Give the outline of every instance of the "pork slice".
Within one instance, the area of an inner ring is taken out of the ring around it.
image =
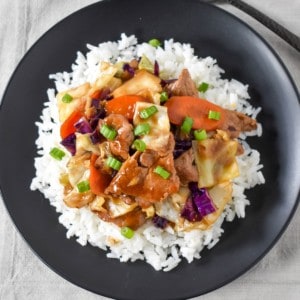
[[[198,91],[196,86],[190,75],[189,71],[187,69],[183,69],[177,80],[174,82],[169,84],[164,88],[173,96],[189,96],[198,97]]]
[[[193,150],[189,149],[182,154],[176,159],[174,161],[175,168],[178,175],[182,184],[185,185],[189,182],[197,182],[199,177],[198,171],[196,166],[193,163],[195,159],[194,157]]]

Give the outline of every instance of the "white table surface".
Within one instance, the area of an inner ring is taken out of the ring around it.
[[[0,300],[19,299],[107,299],[84,290],[68,282],[52,271],[37,258],[29,248],[15,228],[7,213],[3,203],[0,198]],[[300,212],[298,208],[288,228],[274,248],[255,266],[245,274],[228,285],[201,297],[195,299],[211,300],[224,299],[236,300],[245,299],[277,299],[296,300],[300,299]],[[11,75],[19,61],[32,44],[45,32],[56,23],[69,14],[96,1],[90,0],[0,0],[0,100]],[[263,36],[279,55],[287,67],[299,89],[300,83],[300,54],[278,37],[255,20],[229,5],[222,5],[223,8],[238,16],[245,21]],[[300,36],[300,0],[264,0],[246,0],[246,2],[258,8],[299,36]]]

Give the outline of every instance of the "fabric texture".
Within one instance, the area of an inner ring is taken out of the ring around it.
[[[0,198],[0,299],[6,300],[15,299],[75,299],[107,299],[80,288],[68,282],[55,273],[39,260],[16,230]],[[231,283],[217,290],[196,299],[213,300],[223,299],[240,300],[260,299],[269,300],[284,299],[295,300],[300,298],[300,212],[298,208],[289,226],[279,241],[267,255],[255,266],[245,274]],[[0,64],[1,68],[0,85],[0,99],[5,91],[5,87],[17,64],[26,52],[40,36],[56,23],[73,12],[97,1],[93,0],[74,0],[70,1],[54,0],[17,0],[13,1],[0,1]],[[299,90],[300,84],[300,54],[286,43],[262,25],[247,15],[227,4],[220,7],[236,15],[247,23],[266,39],[269,44],[274,48],[290,72]],[[300,1],[270,0],[245,0],[250,4],[257,8],[296,34],[300,37]]]

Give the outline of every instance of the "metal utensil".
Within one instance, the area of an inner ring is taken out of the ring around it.
[[[203,2],[214,4],[221,4],[228,3],[232,5],[251,16],[264,25],[279,36],[294,48],[300,52],[300,37],[299,37],[269,17],[252,6],[240,0],[203,0]]]

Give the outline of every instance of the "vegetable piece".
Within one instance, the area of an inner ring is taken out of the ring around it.
[[[203,93],[207,91],[209,87],[209,84],[205,82],[203,82],[199,85],[198,90],[199,92],[203,92]]]
[[[174,159],[178,158],[182,153],[188,150],[192,147],[192,141],[190,139],[180,140],[176,139],[175,141],[175,145],[173,153]]]
[[[139,114],[142,119],[147,119],[153,115],[158,112],[158,111],[157,107],[153,105],[153,106],[148,107],[142,110]]]
[[[212,103],[206,100],[194,97],[188,96],[174,96],[169,99],[165,104],[168,109],[168,113],[170,122],[176,125],[181,125],[184,119],[187,115],[194,120],[192,129],[204,129],[207,131],[211,131],[217,129],[221,127],[225,120],[226,116],[225,110],[219,106]],[[217,112],[220,112],[220,120],[212,120],[208,118],[208,114],[210,110]]]
[[[121,162],[115,158],[111,156],[106,160],[106,164],[113,169],[117,171],[121,168],[122,164],[122,162]]]
[[[216,209],[213,202],[208,193],[206,188],[198,188],[198,184],[196,182],[192,182],[188,184],[191,191],[191,196],[193,201],[197,208],[198,212],[202,218],[207,215],[216,211]]]
[[[169,97],[167,92],[162,92],[160,96],[160,102],[163,103],[167,101]]]
[[[148,43],[152,46],[156,48],[160,46],[161,46],[162,43],[157,39],[155,38],[150,40],[149,41]]]
[[[70,103],[73,99],[73,98],[70,94],[66,93],[62,98],[62,102],[66,103]]]
[[[147,56],[143,55],[142,56],[138,65],[139,70],[143,70],[142,69],[149,71],[148,72],[154,73],[154,66],[150,60],[149,60]]]
[[[154,169],[154,173],[155,173],[161,176],[162,178],[167,179],[169,178],[171,174],[167,170],[160,166],[158,166]]]
[[[76,135],[73,133],[71,133],[71,134],[64,138],[61,142],[62,145],[74,156],[76,152]]]
[[[168,222],[168,220],[164,218],[157,215],[155,215],[152,219],[152,221],[156,227],[163,229],[167,226]]]
[[[84,180],[86,181],[82,181],[77,184],[77,188],[79,193],[83,193],[89,191],[90,189],[90,185],[88,180]]]
[[[90,135],[90,139],[93,145],[94,143],[94,145],[100,142],[101,141],[101,137],[99,132],[98,130],[94,130],[94,132]]]
[[[60,134],[62,139],[64,139],[68,136],[73,133],[75,133],[76,129],[74,125],[78,122],[83,115],[81,111],[75,110],[69,116],[63,123],[60,128]]]
[[[74,124],[75,129],[76,127],[77,132],[82,133],[80,134],[91,133],[93,131],[89,123],[85,117],[82,117],[79,121]]]
[[[130,227],[124,226],[126,227],[122,227],[121,230],[121,234],[128,239],[131,239],[134,235],[134,229],[133,231]]]
[[[131,76],[134,76],[135,72],[134,68],[131,67],[129,63],[125,63],[123,66],[123,71],[127,71]]]
[[[188,117],[185,117],[185,118],[181,126],[181,131],[187,134],[189,134],[192,128],[193,124],[193,122],[194,122],[192,118]]]
[[[105,124],[104,123],[101,127],[100,132],[104,137],[110,140],[114,140],[117,135],[117,131],[113,128]]]
[[[154,66],[154,74],[155,76],[159,77],[159,65],[157,61],[155,59]]]
[[[59,160],[63,160],[61,159],[65,156],[65,152],[60,149],[56,147],[54,147],[54,149],[53,147],[49,153],[54,159]]]
[[[208,114],[208,118],[212,120],[220,120],[221,116],[221,113],[217,111],[210,110]]]
[[[89,166],[90,173],[89,180],[90,186],[92,193],[96,195],[100,195],[104,193],[104,191],[109,184],[111,180],[111,177],[107,174],[101,172],[101,170],[96,168],[95,163],[98,158],[97,154],[92,154],[90,161],[90,168]]]
[[[187,199],[182,211],[181,212],[181,216],[187,220],[191,222],[201,221],[201,217],[197,210],[197,209],[194,202],[193,201],[191,196],[190,195]]]
[[[137,150],[141,152],[142,152],[146,149],[146,145],[144,141],[138,139],[133,142],[133,147]]]
[[[149,133],[151,129],[150,125],[147,123],[141,123],[143,124],[138,124],[134,129],[134,135],[139,136],[144,135]]]
[[[207,138],[207,134],[205,129],[200,130],[199,128],[199,130],[195,130],[194,132],[194,136],[196,140],[200,141],[205,139]]]
[[[124,95],[126,96],[121,96],[113,99],[107,102],[105,107],[108,114],[112,114],[112,113],[116,114],[120,114],[131,120],[133,119],[134,112],[136,103],[139,102],[149,102],[148,100],[143,97],[135,95]]]

